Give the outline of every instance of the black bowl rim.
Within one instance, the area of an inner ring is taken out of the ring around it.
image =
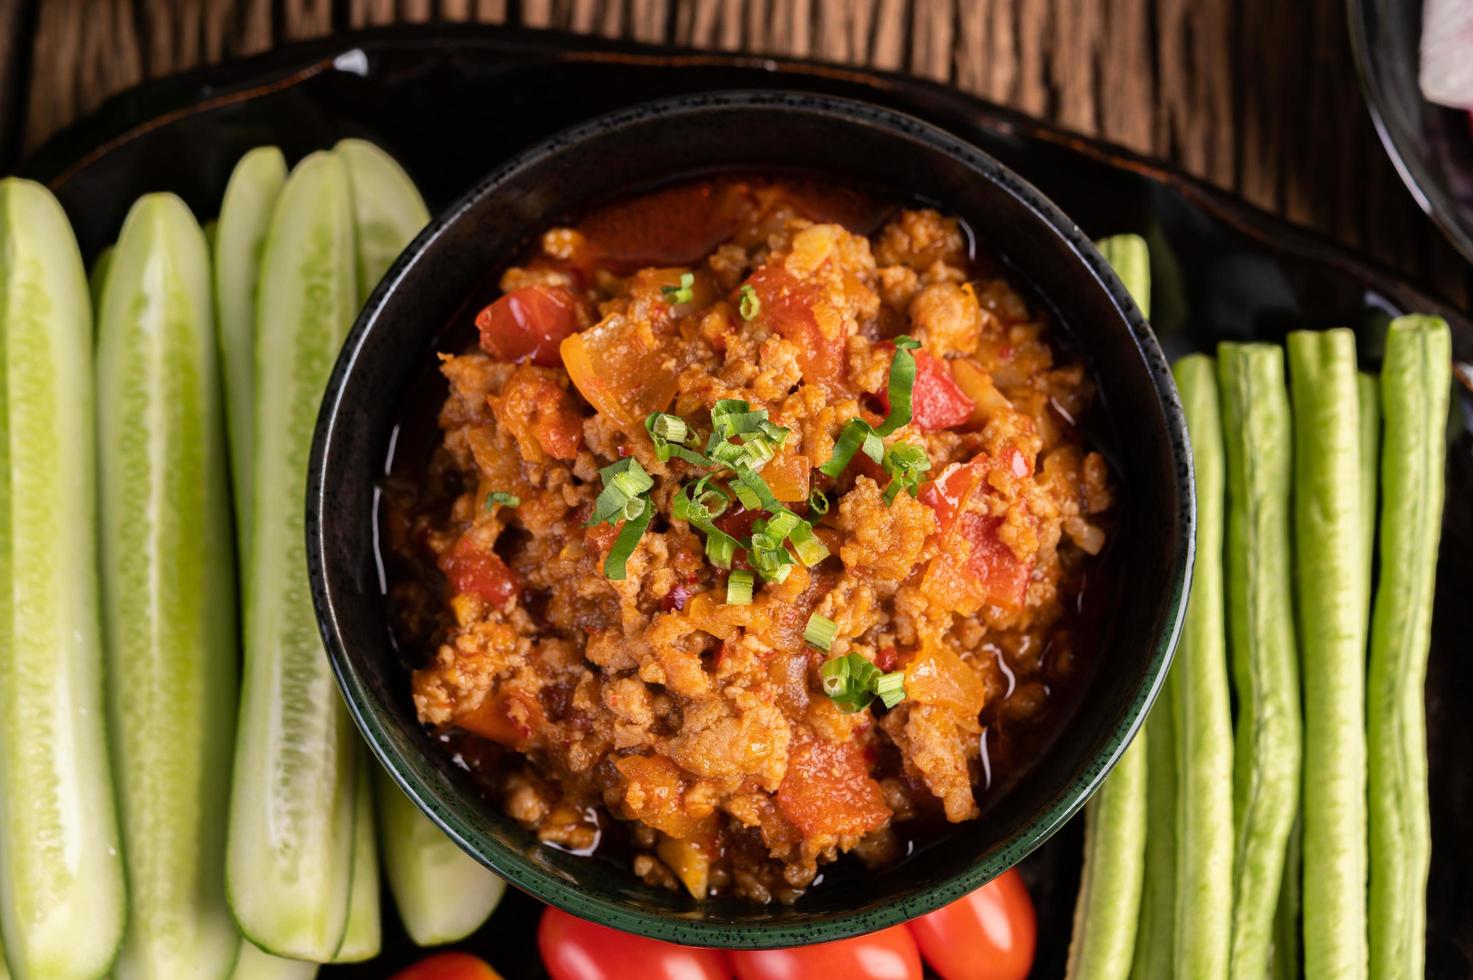
[[[1410,130],[1394,108],[1394,98],[1387,90],[1388,82],[1373,53],[1373,37],[1382,30],[1375,0],[1347,0],[1347,16],[1350,39],[1364,99],[1378,138],[1402,181],[1418,206],[1434,223],[1453,246],[1469,261],[1473,263],[1473,216],[1452,199],[1428,158],[1418,134]],[[1419,104],[1423,101],[1419,90],[1417,97]]]
[[[403,792],[468,855],[534,897],[585,919],[643,936],[696,946],[771,948],[847,938],[901,923],[959,899],[1016,864],[1066,824],[1099,787],[1132,740],[1163,685],[1182,626],[1195,551],[1196,514],[1193,463],[1185,419],[1168,362],[1146,320],[1117,276],[1079,227],[1032,184],[982,150],[917,117],[861,100],[785,90],[735,90],[685,95],[652,101],[604,114],[564,130],[505,161],[436,217],[407,247],[373,291],[349,333],[332,372],[316,424],[308,471],[306,530],[310,586],[320,633],[351,716],[371,749]],[[769,108],[835,116],[855,124],[888,129],[958,159],[981,178],[998,184],[1062,237],[1109,296],[1145,364],[1164,414],[1175,465],[1175,487],[1183,508],[1176,538],[1172,543],[1171,594],[1164,597],[1163,629],[1151,650],[1146,681],[1128,702],[1123,722],[1075,779],[1061,789],[1054,803],[1005,840],[990,859],[960,863],[957,873],[877,909],[849,911],[817,923],[709,922],[649,912],[579,890],[545,871],[523,854],[482,835],[455,811],[435,804],[435,794],[414,769],[385,746],[385,719],[340,639],[334,593],[324,563],[323,513],[327,486],[326,462],[340,426],[343,392],[381,310],[423,251],[512,175],[580,141],[654,117],[666,118],[727,108]]]

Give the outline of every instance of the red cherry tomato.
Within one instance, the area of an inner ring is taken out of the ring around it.
[[[553,980],[729,980],[731,973],[722,953],[714,950],[681,946],[641,937],[584,921],[550,906],[543,912],[538,931],[538,943],[544,966]]]
[[[391,980],[502,980],[501,976],[481,959],[470,954],[452,951],[435,954],[392,976]]]
[[[1036,939],[1035,911],[1025,884],[1015,870],[1009,870],[988,884],[957,901],[908,924],[928,964],[945,980],[1025,980],[1033,964]]]
[[[815,980],[819,978],[835,978],[839,980],[919,980],[923,976],[921,961],[915,941],[905,926],[894,926],[872,934],[839,941],[785,949],[731,951],[730,956],[739,980]]]
[[[555,286],[533,285],[512,290],[481,310],[476,319],[482,349],[503,361],[518,363],[529,360],[538,365],[549,367],[560,364],[559,344],[578,329],[577,300],[569,290]]]

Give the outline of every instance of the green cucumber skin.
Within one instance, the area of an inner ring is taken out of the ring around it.
[[[1301,652],[1304,713],[1302,919],[1305,975],[1312,980],[1367,976],[1365,664],[1367,605],[1362,526],[1359,415],[1354,334],[1345,329],[1320,332],[1294,331],[1288,339],[1295,463],[1294,518],[1297,619]]]
[[[126,903],[112,783],[107,759],[96,560],[96,517],[90,299],[86,273],[66,216],[49,192],[31,181],[0,180],[0,489],[0,926],[9,968],[18,980],[100,977],[108,972],[122,937]]]
[[[355,786],[355,836],[348,925],[341,943],[333,958],[333,963],[354,963],[366,961],[378,955],[381,948],[381,914],[380,883],[374,815],[373,792],[370,782],[370,766],[377,765],[369,760],[366,746],[360,746],[357,779]]]
[[[1148,742],[1142,733],[1129,746],[1099,792],[1087,805],[1083,872],[1076,908],[1066,976],[1078,980],[1125,980],[1130,974],[1134,953],[1144,875],[1147,816]]]
[[[288,176],[284,157],[277,147],[265,146],[248,151],[237,164],[226,187],[212,245],[218,343],[226,400],[232,483],[239,541],[250,541],[252,436],[255,344],[255,305],[262,251],[276,201]]]
[[[111,740],[129,886],[130,920],[114,974],[119,978],[226,977],[235,959],[240,941],[224,897],[224,848],[238,670],[234,566],[222,401],[218,382],[207,245],[196,219],[177,196],[158,194],[138,199],[125,221],[103,295],[99,318],[97,368],[102,584]]]
[[[1227,598],[1229,634],[1238,711],[1234,757],[1235,881],[1230,975],[1238,980],[1260,980],[1269,969],[1274,917],[1283,875],[1285,851],[1298,809],[1302,737],[1296,640],[1293,626],[1291,553],[1292,426],[1282,349],[1278,345],[1224,343],[1218,349],[1227,469]]]
[[[471,935],[489,919],[505,892],[505,883],[463,851],[403,793],[381,766],[374,766],[376,795],[386,873],[400,918],[411,939],[420,947],[456,942]]]
[[[230,980],[312,980],[319,972],[319,963],[277,957],[258,948],[248,941],[242,940],[240,954]]]
[[[1368,691],[1370,866],[1370,975],[1379,978],[1421,978],[1424,974],[1426,920],[1425,901],[1431,839],[1428,797],[1424,692],[1444,491],[1444,469],[1452,353],[1447,323],[1435,317],[1402,317],[1392,323],[1381,378],[1385,433],[1381,478],[1384,490],[1380,526],[1380,573],[1372,623]]]
[[[1215,367],[1211,357],[1193,355],[1178,360],[1173,368],[1191,438],[1197,497],[1196,549],[1190,597],[1179,646],[1168,683],[1174,707],[1178,768],[1174,963],[1173,976],[1193,980],[1227,977],[1229,963],[1233,857],[1232,736],[1224,622],[1223,570],[1224,506],[1224,450]]]
[[[332,958],[345,933],[352,868],[356,735],[333,678],[318,633],[306,575],[304,518],[307,461],[318,407],[340,345],[357,308],[351,204],[345,167],[334,155],[315,152],[291,173],[276,206],[263,255],[257,312],[252,517],[244,596],[245,669],[231,807],[227,867],[229,901],[242,932],[255,944],[274,954],[324,962]]]
[[[366,301],[395,259],[429,221],[430,215],[415,185],[397,161],[376,145],[360,139],[343,139],[332,150],[345,162],[353,192],[360,304]]]
[[[96,313],[96,317],[100,319],[102,304],[102,297],[106,284],[107,275],[111,265],[116,245],[108,245],[96,257],[89,273],[89,292],[93,309]]]

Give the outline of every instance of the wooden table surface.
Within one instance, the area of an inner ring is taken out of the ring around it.
[[[0,145],[21,154],[122,87],[201,64],[259,52],[275,44],[361,27],[435,20],[503,22],[695,47],[780,54],[914,72],[1170,161],[1273,211],[1355,246],[1467,308],[1473,276],[1414,205],[1376,139],[1359,91],[1347,37],[1344,0],[511,0],[0,0]]]

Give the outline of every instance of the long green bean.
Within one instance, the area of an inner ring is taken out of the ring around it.
[[[1287,843],[1278,902],[1274,917],[1273,948],[1270,974],[1273,980],[1297,980],[1301,977],[1300,958],[1300,915],[1302,887],[1302,817],[1295,822]],[[1300,798],[1302,802],[1302,774],[1301,770]]]
[[[1295,555],[1304,701],[1303,866],[1303,927],[1305,972],[1310,979],[1365,977],[1367,968],[1366,883],[1365,655],[1367,590],[1364,562],[1359,456],[1359,417],[1354,335],[1339,329],[1322,332],[1293,332],[1288,338],[1295,453]]]
[[[1263,978],[1268,967],[1274,913],[1282,880],[1285,849],[1298,807],[1301,748],[1300,700],[1292,605],[1290,506],[1292,430],[1282,350],[1278,345],[1222,343],[1218,348],[1227,468],[1227,597],[1229,634],[1238,711],[1234,757],[1234,897],[1230,973],[1235,978]]]
[[[1130,974],[1138,922],[1144,867],[1144,850],[1146,830],[1147,740],[1141,733],[1127,749],[1101,789],[1088,804],[1082,880],[1077,901],[1066,976],[1080,980],[1124,980]]]
[[[1222,569],[1223,547],[1224,447],[1214,364],[1212,358],[1195,354],[1176,361],[1174,370],[1192,443],[1197,499],[1196,549],[1190,597],[1180,644],[1170,680],[1176,728],[1178,769],[1174,976],[1186,980],[1227,977],[1229,962],[1233,856],[1232,737],[1225,643]]]
[[[1147,754],[1147,830],[1144,859],[1144,877],[1140,915],[1130,976],[1134,980],[1170,980],[1174,960],[1176,836],[1175,815],[1177,785],[1175,731],[1171,693],[1168,687],[1158,698],[1147,719],[1143,735]]]
[[[1370,870],[1369,914],[1371,975],[1378,978],[1419,978],[1424,975],[1426,882],[1430,855],[1424,691],[1443,496],[1443,475],[1452,343],[1446,323],[1435,317],[1401,317],[1391,324],[1381,382],[1385,429],[1385,448],[1381,471],[1384,490],[1381,517],[1380,573],[1372,624],[1368,690]]]
[[[1381,424],[1379,382],[1376,376],[1367,372],[1357,374],[1357,389],[1360,480],[1361,494],[1360,500],[1361,512],[1363,572],[1366,577],[1367,600],[1372,580],[1378,493],[1378,471],[1380,428]]]

